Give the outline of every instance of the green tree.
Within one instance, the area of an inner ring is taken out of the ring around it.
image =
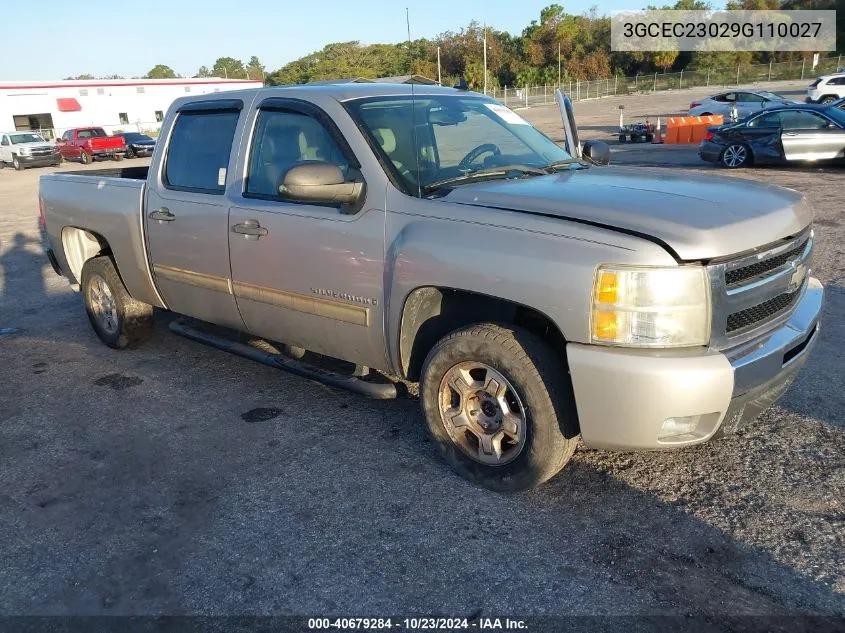
[[[222,78],[246,78],[246,71],[242,61],[231,57],[220,57],[215,62],[210,71],[211,76]]]
[[[262,64],[257,56],[252,56],[246,66],[246,72],[249,79],[257,79],[264,80],[265,72],[265,66]]]
[[[155,79],[177,78],[177,75],[173,69],[166,65],[158,64],[148,71],[144,78]]]

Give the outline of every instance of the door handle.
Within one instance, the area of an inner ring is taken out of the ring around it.
[[[257,220],[246,220],[243,222],[232,226],[232,232],[244,235],[248,239],[256,240],[268,234],[268,230],[260,225]]]
[[[797,133],[795,132],[784,132],[784,135],[787,136],[797,136]]]
[[[169,209],[165,207],[162,207],[154,211],[149,214],[149,218],[161,222],[167,222],[174,221],[176,216],[171,213]]]

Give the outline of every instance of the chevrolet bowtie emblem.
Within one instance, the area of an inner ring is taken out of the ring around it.
[[[791,292],[801,287],[808,271],[807,267],[804,264],[796,265],[793,261],[792,266],[794,271],[789,280],[789,288]]]

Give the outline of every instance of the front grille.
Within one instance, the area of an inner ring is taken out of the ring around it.
[[[45,149],[34,149],[30,151],[31,155],[36,156],[44,156],[48,155],[52,153],[52,149],[48,148],[43,148]]]
[[[798,257],[805,250],[808,240],[804,240],[801,244],[790,250],[774,257],[757,262],[747,266],[727,271],[725,275],[726,286],[731,287],[749,279],[755,278],[779,268],[791,260]]]
[[[730,333],[749,328],[754,326],[762,322],[770,320],[777,315],[792,306],[800,294],[800,290],[795,292],[784,293],[766,301],[741,311],[728,315],[727,322],[726,333]]]

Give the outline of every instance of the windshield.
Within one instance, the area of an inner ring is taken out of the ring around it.
[[[413,98],[409,96],[376,97],[351,101],[346,105],[381,154],[383,162],[398,180],[406,191],[415,195],[443,182],[458,179],[470,182],[467,176],[479,172],[479,177],[509,177],[513,172],[501,168],[512,168],[524,174],[532,173],[556,163],[572,160],[570,155],[514,112],[495,101],[476,97],[427,95]]]
[[[46,142],[42,137],[37,134],[33,133],[22,133],[18,134],[10,134],[9,136],[12,144],[18,144],[36,142]]]

